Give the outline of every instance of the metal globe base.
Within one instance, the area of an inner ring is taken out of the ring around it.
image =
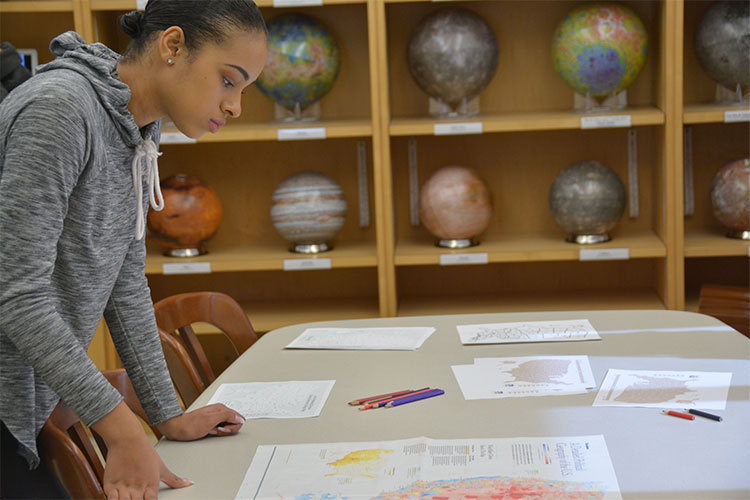
[[[461,249],[479,245],[479,242],[473,239],[440,239],[436,244],[436,246],[441,247],[455,249]]]
[[[607,233],[603,234],[572,234],[567,237],[565,241],[578,244],[594,244],[606,242],[611,240],[611,237]]]
[[[197,248],[182,248],[178,249],[170,249],[164,252],[166,256],[182,258],[188,258],[206,254],[207,252],[206,250]]]
[[[750,230],[731,230],[725,235],[729,238],[739,239],[747,241],[750,241]]]
[[[291,245],[290,251],[294,253],[311,254],[316,254],[332,250],[333,247],[324,242],[320,242],[316,243],[295,243]]]

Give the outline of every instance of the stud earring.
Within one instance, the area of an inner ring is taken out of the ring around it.
[[[172,58],[168,58],[167,61],[167,63],[171,65],[174,62]]]

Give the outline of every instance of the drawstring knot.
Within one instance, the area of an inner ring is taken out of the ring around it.
[[[154,142],[150,139],[146,139],[143,143],[137,145],[135,154],[133,158],[132,167],[133,182],[136,196],[137,209],[136,218],[136,240],[142,239],[145,233],[146,223],[143,211],[143,205],[142,200],[143,194],[142,189],[142,178],[144,169],[146,175],[148,187],[150,205],[154,210],[159,211],[164,208],[164,202],[162,193],[160,187],[158,165],[157,159],[162,153],[159,152]],[[144,166],[141,168],[142,159]]]

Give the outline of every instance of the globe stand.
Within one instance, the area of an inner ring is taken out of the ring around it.
[[[454,249],[461,249],[479,245],[479,242],[470,238],[465,239],[442,239],[438,241],[435,245],[439,247]]]
[[[611,237],[607,233],[603,234],[571,234],[566,237],[566,241],[572,243],[584,245],[601,243],[606,242],[611,240]]]
[[[334,248],[323,242],[318,242],[314,243],[293,243],[289,251],[295,253],[310,254],[316,254],[332,250]]]
[[[181,248],[179,249],[169,249],[164,252],[164,255],[170,257],[185,258],[189,258],[194,257],[208,253],[207,250],[196,248]]]
[[[726,234],[726,237],[730,238],[739,239],[747,241],[750,241],[750,230],[732,230]]]
[[[429,98],[429,115],[440,118],[446,118],[465,117],[478,115],[480,111],[479,100],[479,95],[470,99],[466,98],[461,99],[455,106],[451,106],[440,99]]]
[[[320,119],[321,114],[319,100],[303,109],[298,101],[292,109],[282,106],[277,103],[274,103],[274,120],[281,122],[302,122],[315,121]]]
[[[621,110],[627,106],[627,89],[617,93],[613,93],[606,97],[602,98],[597,98],[588,93],[585,95],[575,92],[574,95],[574,108],[576,112],[585,113],[592,113],[596,112]]]
[[[743,94],[741,86],[738,82],[734,91],[720,84],[716,84],[715,103],[723,105],[728,105],[745,106],[750,100],[750,90]]]

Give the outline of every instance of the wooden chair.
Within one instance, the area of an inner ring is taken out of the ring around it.
[[[734,328],[750,338],[750,287],[722,285],[703,285],[700,290],[699,303],[699,312],[716,318]]]
[[[218,328],[229,339],[238,356],[250,347],[258,338],[242,307],[230,296],[217,292],[190,292],[168,297],[155,303],[154,308],[167,363],[174,383],[185,405],[189,406],[205,388],[215,380],[216,375],[192,327],[196,323],[208,323]]]
[[[106,458],[107,450],[102,439],[92,429],[93,441],[78,417],[64,402],[60,401],[43,427],[39,437],[40,450],[49,469],[55,474],[72,498],[106,499],[102,488],[104,471],[102,458]],[[145,412],[138,400],[132,385],[124,369],[103,371],[106,378],[120,391],[131,410],[144,421],[148,422]],[[154,426],[150,427],[158,439],[161,434]]]

